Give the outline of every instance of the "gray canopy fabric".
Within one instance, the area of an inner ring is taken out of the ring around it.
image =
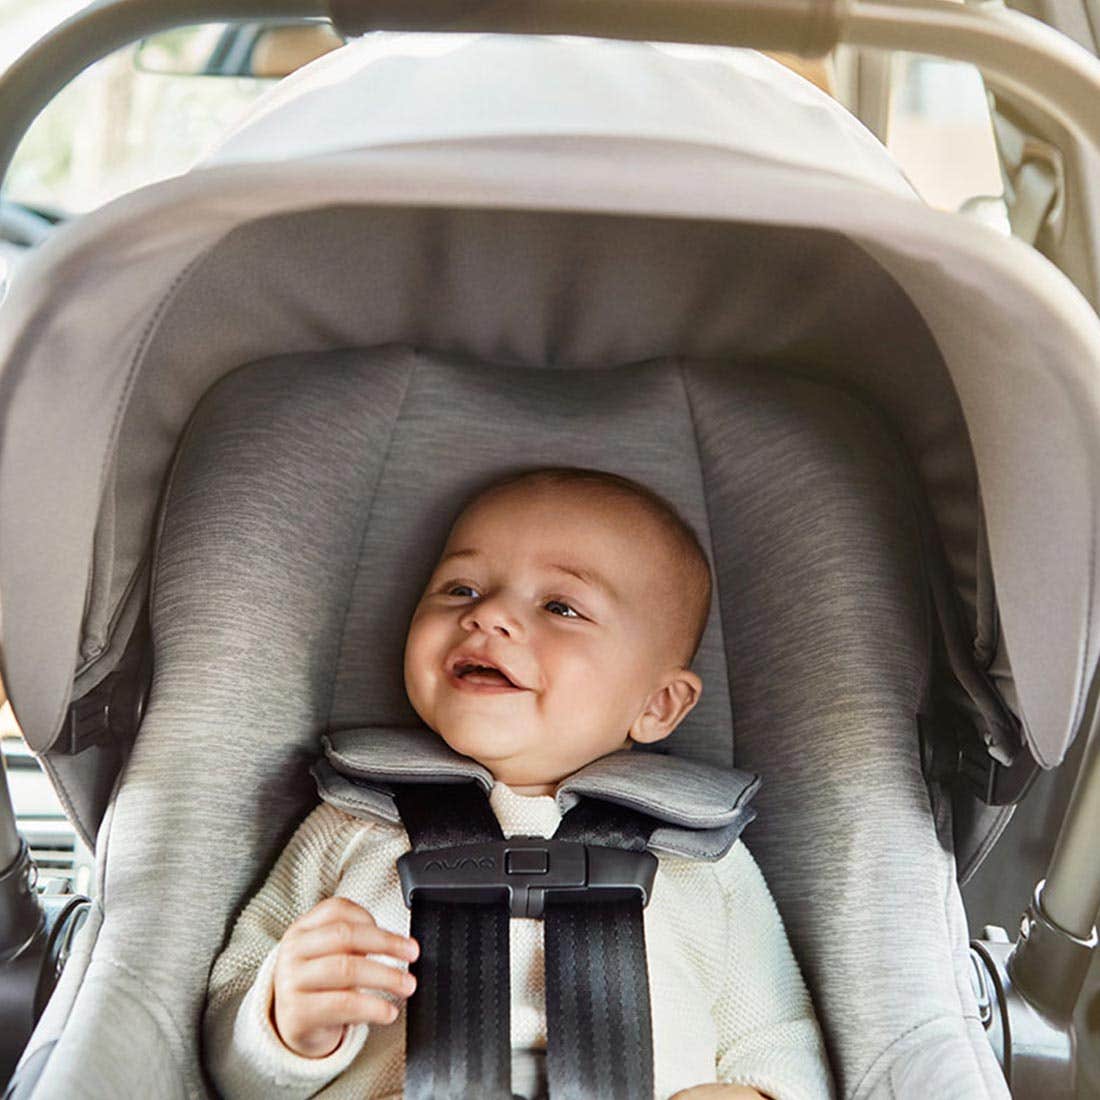
[[[1034,252],[983,227],[921,206],[877,143],[831,100],[769,60],[742,51],[515,37],[372,35],[310,66],[275,93],[204,168],[122,199],[61,232],[27,262],[0,317],[0,577],[5,681],[30,744],[42,751],[54,742],[72,692],[82,693],[111,671],[136,610],[141,564],[172,450],[201,393],[244,360],[277,353],[406,341],[513,367],[602,368],[673,354],[746,360],[840,379],[888,408],[924,481],[980,665],[1021,716],[1028,744],[1044,767],[1058,763],[1077,726],[1100,650],[1097,474],[1100,469],[1100,322],[1070,283]],[[1016,747],[996,729],[990,751],[1006,760]]]
[[[750,364],[676,356],[599,370],[508,367],[394,345],[282,356],[241,365],[211,388],[191,422],[168,486],[152,576],[151,623],[157,659],[150,706],[100,835],[95,915],[27,1051],[27,1062],[56,1042],[33,1097],[207,1097],[197,1042],[208,969],[241,905],[315,796],[306,772],[327,729],[421,727],[402,689],[402,649],[408,620],[460,503],[487,480],[521,467],[567,462],[607,469],[638,479],[674,501],[701,538],[714,570],[715,596],[695,667],[705,685],[699,704],[669,739],[672,754],[760,772],[759,817],[745,835],[777,901],[822,1022],[841,1100],[1007,1100],[1008,1093],[980,1024],[969,977],[968,937],[951,854],[951,802],[922,778],[915,726],[931,680],[930,561],[922,551],[920,495],[906,452],[883,414],[837,382]]]

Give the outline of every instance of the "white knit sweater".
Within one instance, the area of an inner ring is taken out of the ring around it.
[[[715,864],[661,855],[652,898],[644,912],[652,1014],[656,1098],[664,1100],[682,1088],[715,1081],[749,1085],[775,1100],[823,1100],[833,1095],[826,1059],[811,1004],[771,895],[747,848],[739,841]],[[211,974],[204,1027],[206,1064],[226,1100],[303,1100],[316,1094],[328,1100],[372,1100],[401,1097],[404,1071],[404,1009],[393,1024],[350,1027],[335,1052],[319,1060],[297,1056],[282,1044],[270,1021],[273,964],[278,943],[288,924],[330,895],[346,896],[368,908],[380,926],[407,935],[410,917],[402,899],[395,862],[409,847],[402,827],[358,819],[323,803],[303,821],[261,889],[244,910]],[[514,918],[510,923],[513,1090],[531,1095],[537,1054],[546,1047],[542,921]],[[562,816],[553,796],[523,796],[498,781],[489,799],[505,835],[552,835]]]

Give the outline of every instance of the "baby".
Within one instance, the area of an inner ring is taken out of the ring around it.
[[[602,755],[667,737],[699,701],[703,682],[690,668],[707,620],[711,595],[710,567],[694,533],[665,501],[634,481],[593,470],[553,467],[500,480],[469,502],[456,521],[410,623],[404,657],[405,690],[419,717],[455,750],[483,764],[496,780],[489,802],[506,835],[552,835],[562,816],[553,794],[560,781]],[[226,1098],[400,1097],[404,1071],[404,1001],[417,987],[407,965],[418,956],[394,863],[410,846],[401,826],[355,818],[324,802],[302,823],[263,886],[241,915],[211,975],[205,1023],[206,1057],[213,1080]],[[707,863],[662,854],[651,901],[644,912],[652,1011],[654,1074],[658,1099],[815,1100],[832,1096],[826,1058],[809,999],[770,894],[745,845],[739,840],[720,861]],[[538,1055],[546,1046],[541,921],[511,920],[513,1090],[528,1097],[541,1093]],[[459,674],[466,662],[489,667]]]

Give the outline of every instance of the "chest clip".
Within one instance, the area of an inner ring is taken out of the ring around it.
[[[519,835],[506,840],[408,852],[396,861],[405,903],[411,907],[414,897],[437,902],[484,904],[507,899],[511,917],[542,919],[547,900],[574,903],[617,901],[639,896],[644,908],[651,895],[658,862],[653,853]]]

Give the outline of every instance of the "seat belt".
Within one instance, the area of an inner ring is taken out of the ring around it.
[[[401,783],[392,795],[412,848],[397,861],[403,892],[411,911],[410,933],[420,942],[421,954],[411,967],[421,991],[407,1002],[406,1074],[405,1095],[413,1100],[509,1099],[511,1095],[509,920],[514,916],[543,918],[545,937],[548,1084],[551,1100],[582,1100],[595,1095],[612,1100],[651,1100],[654,1090],[651,1017],[643,917],[657,867],[656,857],[645,849],[658,821],[633,809],[585,797],[565,813],[553,838],[515,837],[505,840],[482,787],[475,783],[448,784],[444,799],[439,784]]]

